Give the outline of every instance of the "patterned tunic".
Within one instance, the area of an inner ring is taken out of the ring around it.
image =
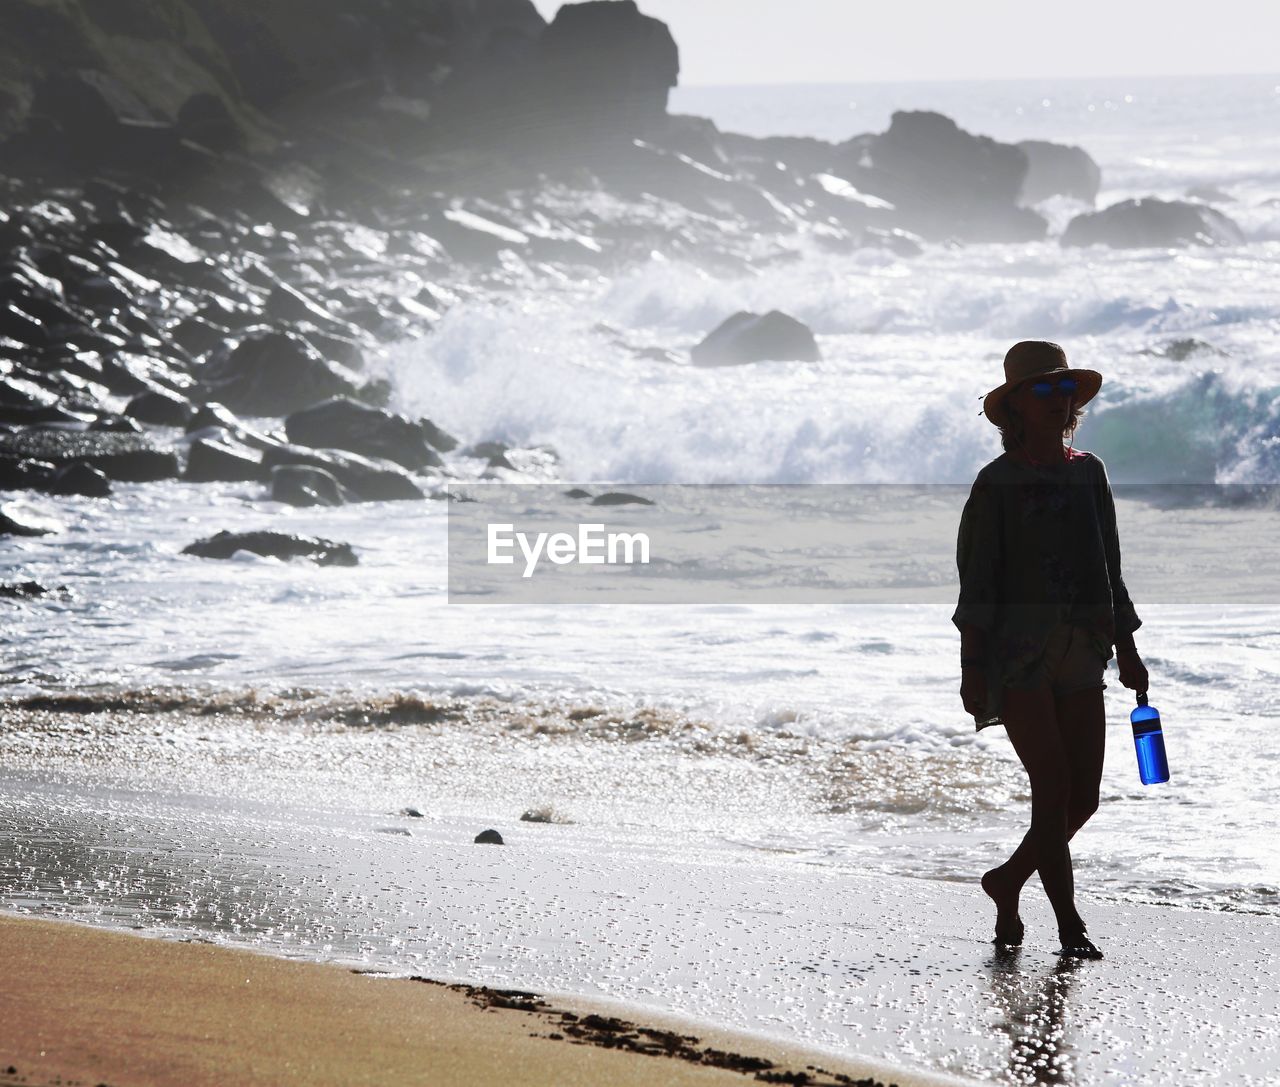
[[[957,550],[960,585],[959,601],[951,620],[959,627],[969,623],[987,632],[987,706],[975,724],[978,729],[1000,723],[1004,687],[1033,684],[1050,632],[1062,621],[1084,627],[1103,660],[1110,660],[1116,639],[1141,627],[1122,577],[1113,495],[1103,462],[1093,454],[1072,449],[1066,462],[1035,467],[1006,453],[980,469],[962,513]]]

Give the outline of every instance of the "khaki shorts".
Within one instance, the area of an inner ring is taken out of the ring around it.
[[[1047,684],[1056,698],[1086,690],[1107,688],[1103,678],[1107,661],[1099,653],[1085,628],[1060,622],[1051,632],[1040,660],[1021,676],[1006,682],[1006,686],[1018,689],[1033,689]]]

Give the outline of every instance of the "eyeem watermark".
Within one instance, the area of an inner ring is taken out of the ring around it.
[[[515,565],[517,545],[524,560],[523,578],[531,578],[543,558],[556,565],[619,565],[648,564],[650,560],[650,541],[647,533],[606,532],[604,523],[586,523],[578,525],[576,534],[567,532],[547,532],[529,533],[516,531],[513,523],[489,523],[487,527],[487,562],[491,565]]]
[[[957,535],[970,484],[633,485],[625,495],[561,483],[513,484],[487,482],[451,487],[448,509],[448,599],[453,603],[483,605],[754,605],[758,604],[917,605],[954,609],[957,589]],[[1280,606],[1280,484],[1115,486],[1114,490],[1124,550],[1123,577],[1139,611],[1153,603]]]

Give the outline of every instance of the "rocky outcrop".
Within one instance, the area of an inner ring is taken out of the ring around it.
[[[162,388],[148,390],[137,394],[129,401],[124,410],[125,415],[144,423],[181,427],[185,426],[196,410],[186,399],[175,393]]]
[[[201,372],[201,380],[207,393],[234,410],[253,415],[278,415],[309,406],[329,397],[354,394],[359,387],[357,375],[338,364],[327,361],[299,335],[263,329],[250,334],[222,359],[211,360]]]
[[[280,465],[301,465],[319,468],[331,474],[360,501],[414,500],[424,499],[425,493],[414,477],[393,462],[344,451],[313,449],[291,444],[270,442],[263,446],[263,465],[269,471]]]
[[[181,553],[205,558],[230,559],[238,551],[247,551],[257,555],[285,560],[295,557],[305,557],[323,566],[331,565],[352,566],[357,565],[357,558],[350,544],[319,538],[306,537],[269,531],[233,532],[224,530],[211,537],[196,541],[184,548]]]
[[[1209,206],[1178,201],[1166,201],[1154,198],[1141,198],[1120,202],[1100,211],[1077,216],[1070,221],[1060,241],[1064,247],[1086,246],[1100,244],[1115,248],[1206,246],[1238,245],[1244,243],[1244,235],[1238,225],[1226,215]]]
[[[324,506],[339,506],[344,504],[341,485],[333,475],[323,469],[315,467],[289,464],[276,466],[271,471],[271,500],[299,507]]]
[[[48,493],[58,495],[76,495],[90,497],[105,497],[111,494],[110,481],[104,473],[83,461],[74,461],[51,473],[48,479],[44,482],[43,487]]]
[[[178,473],[178,459],[174,451],[161,449],[142,436],[120,433],[29,428],[18,432],[0,435],[0,458],[39,461],[59,468],[80,461],[114,481],[144,482],[176,477]]]
[[[20,536],[31,537],[47,535],[54,531],[52,527],[41,523],[24,512],[0,505],[0,538],[8,536]]]
[[[224,430],[209,429],[191,443],[183,479],[189,482],[232,482],[261,480],[265,473],[261,454],[239,443]]]
[[[432,127],[435,138],[449,144],[500,144],[545,158],[570,156],[598,145],[626,145],[630,139],[653,132],[665,123],[668,93],[678,80],[679,51],[665,23],[641,13],[633,0],[588,0],[561,5],[546,28],[531,34],[525,26],[504,34],[489,56],[458,67],[439,90]]]
[[[1042,217],[1018,204],[1028,169],[1027,155],[1018,147],[968,133],[943,114],[925,111],[893,113],[890,126],[884,133],[858,137],[840,147],[842,168],[837,172],[859,190],[884,199],[895,207],[899,225],[931,239],[955,238],[970,241],[1024,241],[1043,237],[1048,226]]]
[[[9,157],[40,170],[90,170],[108,165],[139,170],[192,155],[184,140],[218,152],[232,146],[263,153],[278,144],[282,123],[295,128],[310,114],[322,115],[331,126],[329,137],[341,140],[347,127],[391,124],[426,115],[442,77],[501,55],[503,37],[514,33],[536,41],[545,23],[530,0],[380,2],[354,5],[343,0],[131,0],[58,0],[7,0],[0,7],[0,140]]]
[[[429,440],[430,435],[442,433],[427,420],[427,427],[403,416],[365,405],[344,397],[336,397],[290,415],[284,422],[290,442],[320,448],[336,448],[393,461],[405,468],[416,470],[426,467],[438,467],[443,463]]]
[[[15,583],[0,583],[0,599],[29,599],[41,597],[47,594],[50,590],[35,580]]]
[[[821,356],[812,331],[802,323],[776,310],[762,315],[744,311],[734,314],[690,350],[691,361],[697,366],[725,366],[761,361],[818,361]]]
[[[625,138],[640,135],[660,126],[665,119],[669,90],[677,84],[679,64],[678,48],[665,22],[642,14],[633,0],[588,0],[582,3],[563,4],[538,41],[536,88],[543,109],[566,131]]]
[[[1101,181],[1101,170],[1089,154],[1079,147],[1036,140],[1024,140],[1015,145],[1026,155],[1029,165],[1019,196],[1019,202],[1024,205],[1031,205],[1051,197],[1060,195],[1083,201],[1091,206],[1095,204]]]

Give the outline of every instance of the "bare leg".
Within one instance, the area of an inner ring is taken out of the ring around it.
[[[1068,843],[1068,809],[1071,790],[1071,767],[1059,728],[1055,701],[1048,685],[1031,690],[1005,689],[1002,714],[1008,735],[1027,772],[1032,791],[1032,821],[1028,835],[1033,856],[1046,894],[1055,913],[1060,933],[1083,932],[1084,925],[1074,905],[1074,882]],[[1007,892],[994,897],[1007,925],[1009,896]],[[984,889],[1000,891],[1000,880],[988,874],[983,881]]]
[[[1054,700],[1056,721],[1070,775],[1067,815],[1067,836],[1069,841],[1097,810],[1105,747],[1105,712],[1102,688],[1095,688],[1065,696]],[[1021,943],[1022,925],[1017,912],[1021,888],[1036,870],[1034,836],[1029,830],[1009,860],[983,875],[982,886],[997,904],[997,941],[1014,944]]]

